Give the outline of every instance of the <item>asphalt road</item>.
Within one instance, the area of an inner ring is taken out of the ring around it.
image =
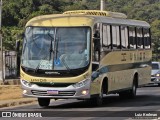
[[[24,106],[5,109],[1,110],[1,112],[8,111],[6,112],[11,112],[12,116],[11,120],[12,119],[15,120],[19,119],[26,120],[30,119],[37,120],[54,120],[52,119],[59,120],[71,120],[75,119],[86,120],[97,120],[97,118],[101,120],[118,120],[145,119],[149,119],[147,120],[153,119],[157,119],[157,117],[160,117],[160,88],[156,85],[150,85],[152,86],[147,86],[142,88],[138,88],[137,93],[137,97],[134,99],[122,99],[117,95],[109,95],[104,98],[104,102],[102,106],[100,107],[93,107],[91,103],[89,102],[84,101],[80,100],[64,100],[52,101],[49,107],[45,108],[42,108],[38,106],[38,104],[28,106]],[[36,118],[26,118],[26,116],[32,116],[32,112],[37,114],[33,114],[39,116]],[[0,118],[0,120],[7,120],[11,119],[7,117],[5,118]],[[23,119],[16,116],[19,116],[17,115],[25,117]]]

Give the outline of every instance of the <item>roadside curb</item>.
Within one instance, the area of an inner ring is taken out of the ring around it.
[[[15,100],[8,100],[5,102],[1,101],[3,102],[0,102],[0,108],[13,107],[14,106],[25,105],[35,103],[38,101],[35,99],[31,99],[25,98],[27,99],[18,99],[17,101]]]

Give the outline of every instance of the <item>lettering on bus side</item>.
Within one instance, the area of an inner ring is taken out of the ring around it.
[[[143,56],[142,51],[140,54],[140,60],[142,60]]]
[[[122,57],[121,61],[126,61],[126,53],[122,53],[122,55],[121,53]]]
[[[141,52],[139,53],[130,53],[130,60],[138,61],[141,60],[141,61],[146,59],[146,55],[145,52]]]
[[[135,52],[134,54],[134,60],[136,61],[137,60],[137,56]]]
[[[143,54],[143,58],[145,61],[145,51]]]
[[[31,79],[31,82],[47,82],[47,80],[45,79]]]
[[[130,53],[130,60],[133,60],[133,55],[134,54]]]

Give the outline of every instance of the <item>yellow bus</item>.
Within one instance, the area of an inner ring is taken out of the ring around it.
[[[25,28],[20,70],[21,79],[21,83],[23,90],[23,95],[25,96],[38,98],[38,102],[40,106],[45,107],[50,104],[50,99],[74,99],[91,100],[96,105],[102,105],[104,94],[118,93],[120,97],[128,97],[132,98],[136,96],[136,89],[140,86],[142,86],[150,82],[152,49],[151,51],[151,41],[150,26],[148,22],[128,19],[125,14],[115,12],[94,10],[77,10],[73,11],[67,11],[62,14],[46,15],[36,17],[28,21]]]

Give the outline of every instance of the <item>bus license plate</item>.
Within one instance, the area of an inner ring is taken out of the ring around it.
[[[48,95],[49,94],[56,95],[58,94],[58,91],[56,90],[47,90]]]

